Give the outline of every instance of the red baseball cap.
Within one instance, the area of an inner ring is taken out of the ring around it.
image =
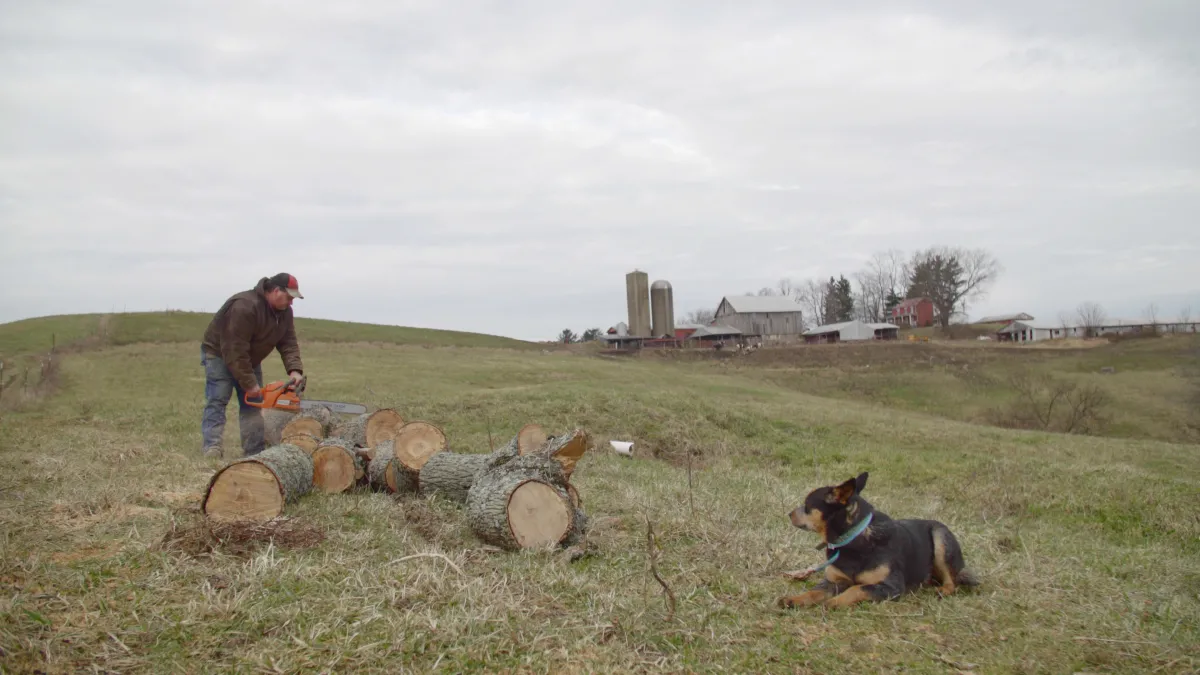
[[[288,292],[293,298],[298,298],[303,299],[304,297],[299,291],[297,278],[287,273],[279,273],[269,280],[271,284],[282,288]]]

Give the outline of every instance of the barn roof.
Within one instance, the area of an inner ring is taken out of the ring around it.
[[[727,302],[735,313],[780,313],[801,312],[803,307],[790,296],[768,296],[742,295],[740,296],[725,296],[722,302]]]
[[[703,337],[712,337],[741,335],[742,331],[734,327],[717,325],[711,326],[702,326],[692,332],[688,339]]]

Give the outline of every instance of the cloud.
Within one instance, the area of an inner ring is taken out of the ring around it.
[[[974,314],[1031,311],[1052,314],[1086,299],[1151,297],[1195,289],[1193,215],[1200,206],[1199,50],[1186,29],[1200,18],[1194,3],[1087,2],[1087,12],[1033,4],[922,0],[815,9],[794,3],[616,2],[580,7],[538,1],[451,7],[443,3],[360,0],[345,3],[207,3],[186,8],[145,0],[103,10],[80,2],[13,6],[0,13],[0,280],[0,321],[61,312],[175,308],[215,310],[227,295],[281,269],[299,276],[307,297],[297,311],[308,316],[476,330],[533,339],[625,320],[624,274],[637,267],[674,283],[678,313],[794,275],[850,275],[873,251],[947,244],[988,248],[1007,270]]]

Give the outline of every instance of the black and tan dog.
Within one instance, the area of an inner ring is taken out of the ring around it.
[[[838,485],[817,488],[808,494],[803,504],[789,514],[794,527],[815,532],[823,538],[827,561],[810,571],[824,571],[824,578],[811,590],[800,595],[783,597],[778,600],[779,607],[789,608],[823,604],[828,607],[846,607],[860,602],[890,600],[926,585],[938,585],[942,596],[952,594],[959,585],[976,586],[979,581],[966,567],[960,544],[947,526],[935,520],[894,520],[861,497],[869,474],[865,472]]]

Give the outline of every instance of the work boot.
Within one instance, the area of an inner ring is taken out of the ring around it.
[[[209,447],[204,450],[203,454],[205,458],[214,459],[223,459],[223,451],[221,447]]]

